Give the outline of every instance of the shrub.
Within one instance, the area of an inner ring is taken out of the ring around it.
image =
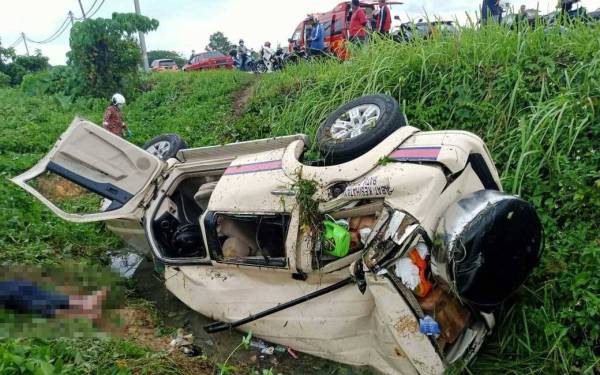
[[[141,57],[141,52],[133,35],[137,31],[145,32],[156,30],[159,21],[131,13],[124,14],[114,13],[111,19],[95,18],[76,23],[71,30],[70,41],[71,50],[68,54],[68,64],[72,67],[75,79],[75,94],[85,96],[110,97],[113,93],[118,91],[128,94],[134,90],[138,82],[138,67]]]

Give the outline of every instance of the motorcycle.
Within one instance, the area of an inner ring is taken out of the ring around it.
[[[260,54],[262,58],[258,61],[256,63],[254,67],[254,72],[260,74],[268,73],[269,69],[267,61],[271,64],[271,71],[275,71],[282,70],[285,66],[286,61],[284,52],[282,48],[278,47],[274,53],[267,60],[264,49],[261,49]]]
[[[250,52],[249,51],[246,55],[246,62],[244,67],[242,67],[242,62],[241,57],[237,52],[237,50],[231,50],[229,54],[233,59],[234,61],[234,66],[239,70],[249,72],[253,72],[255,68],[256,62],[253,58]]]

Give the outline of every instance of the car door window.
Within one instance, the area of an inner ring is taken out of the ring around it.
[[[223,213],[209,213],[205,219],[205,225],[206,235],[212,259],[223,263],[276,268],[283,268],[287,267],[286,243],[290,222],[290,215],[286,214],[260,215],[235,215]]]
[[[129,217],[139,210],[139,204],[164,166],[159,159],[123,139],[84,119],[76,118],[45,158],[28,171],[12,179],[12,181],[36,197],[56,214],[66,220],[77,222],[99,221],[118,218]]]
[[[335,18],[334,21],[332,31],[332,35],[338,35],[343,33],[344,25],[344,19],[342,18]]]

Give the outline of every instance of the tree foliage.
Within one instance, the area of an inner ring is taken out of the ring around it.
[[[157,20],[132,13],[113,13],[112,18],[108,19],[102,18],[88,19],[73,26],[70,36],[70,43],[71,51],[67,53],[68,63],[73,69],[76,90],[75,94],[102,97],[108,96],[117,91],[130,92],[138,80],[138,64],[141,59],[141,51],[134,36],[136,32],[147,32],[156,30],[159,24]]]
[[[236,48],[224,34],[224,33],[219,31],[212,34],[209,38],[209,43],[204,50],[209,51],[218,51],[224,54],[228,54],[232,49]]]
[[[160,59],[173,59],[177,64],[177,65],[181,67],[187,63],[187,59],[178,53],[174,51],[162,50],[153,50],[148,52],[148,59],[150,63],[155,60]]]
[[[17,85],[21,83],[26,74],[38,72],[46,70],[50,67],[48,58],[42,55],[40,50],[36,48],[34,55],[28,56],[16,54],[13,48],[3,48],[0,42],[0,86],[7,85]]]

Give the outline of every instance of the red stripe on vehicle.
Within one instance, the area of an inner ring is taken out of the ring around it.
[[[437,160],[442,147],[407,147],[405,148],[400,148],[396,150],[390,154],[390,158],[394,159],[407,160]]]
[[[233,175],[240,174],[261,172],[281,169],[282,165],[282,160],[274,160],[276,161],[261,162],[249,164],[228,167],[223,175]]]

